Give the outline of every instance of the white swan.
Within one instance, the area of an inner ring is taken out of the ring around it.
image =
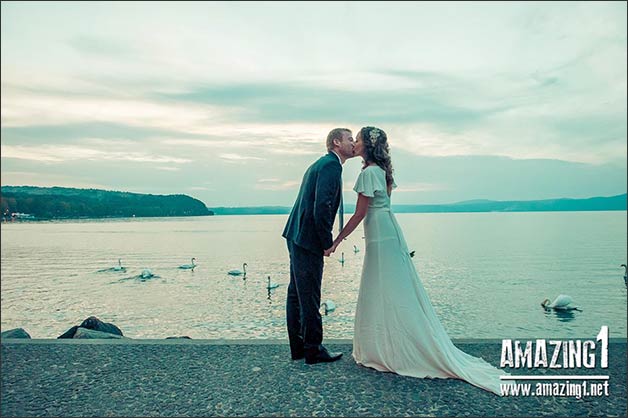
[[[121,265],[121,259],[118,259],[118,266],[115,266],[111,269],[114,271],[126,271],[126,268]]]
[[[271,278],[272,277],[268,276],[268,280],[267,289],[270,290],[274,289],[280,286],[279,285],[279,284],[271,282]]]
[[[327,315],[328,315],[329,312],[333,312],[336,308],[336,306],[334,302],[330,300],[326,300],[325,302],[321,304],[321,308],[324,308],[324,314]]]
[[[146,268],[142,270],[141,275],[140,275],[142,279],[146,279],[154,277],[154,275],[150,269]]]
[[[624,267],[625,270],[623,278],[624,278],[625,286],[628,287],[628,278],[627,274],[628,268],[626,264],[621,264],[620,267]]]
[[[191,264],[187,264],[181,265],[180,264],[179,269],[190,269],[195,270],[193,269],[197,266],[195,263],[195,258],[192,258],[191,260]]]
[[[541,304],[542,307],[547,310],[551,309],[563,311],[580,310],[579,308],[569,305],[572,303],[572,299],[570,296],[561,294],[550,304],[550,299],[545,299]]]
[[[354,253],[358,253],[360,250],[355,244],[354,247]]]
[[[233,276],[246,275],[246,271],[247,263],[244,263],[243,265],[243,269],[242,271],[238,270],[231,270],[226,273]]]

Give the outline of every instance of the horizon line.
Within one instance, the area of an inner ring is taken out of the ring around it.
[[[566,197],[561,197],[541,199],[513,200],[503,200],[481,199],[472,199],[446,203],[412,203],[392,204],[392,206],[400,207],[405,206],[438,206],[453,205],[465,203],[483,203],[487,202],[494,203],[517,202],[537,202],[557,200],[586,200],[600,198],[615,198],[623,196],[628,196],[628,193],[623,193],[619,194],[606,196],[600,195],[580,198]],[[270,204],[266,205],[246,206],[206,206],[210,209],[216,209],[223,208],[227,209],[236,208],[240,209],[249,208],[291,208],[291,205],[283,206],[285,205]],[[350,203],[344,206],[355,206],[355,203]]]

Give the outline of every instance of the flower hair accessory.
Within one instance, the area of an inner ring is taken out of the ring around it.
[[[369,135],[371,145],[374,146],[376,142],[380,135],[380,131],[378,128],[374,128],[370,130]]]

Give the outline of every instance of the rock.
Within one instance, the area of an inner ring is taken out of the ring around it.
[[[166,337],[166,339],[191,339],[191,337],[187,336],[168,336],[170,337]]]
[[[99,320],[96,316],[91,316],[86,319],[78,326],[74,326],[57,338],[59,339],[64,338],[74,338],[76,332],[79,327],[87,329],[120,336],[124,336],[122,332],[118,327],[113,324],[109,323],[105,323]]]
[[[80,327],[102,332],[119,335],[119,336],[123,336],[122,330],[113,324],[109,323],[105,323],[100,320],[95,316],[91,316],[86,319],[81,323]]]
[[[63,334],[56,338],[59,339],[73,338],[76,332],[76,330],[80,327],[76,326],[73,326],[67,331]]]
[[[103,332],[85,328],[81,327],[78,327],[73,337],[75,339],[119,339],[124,338],[123,336],[106,332]]]
[[[13,329],[6,331],[1,332],[0,338],[14,338],[31,339],[31,336],[22,328],[15,328],[17,329]]]

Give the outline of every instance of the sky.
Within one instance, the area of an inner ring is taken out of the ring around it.
[[[473,199],[522,200],[617,195],[627,191],[627,2],[462,2],[458,3],[356,2],[146,2],[1,2],[1,185],[63,186],[159,194],[188,194],[210,206],[292,206],[305,169],[326,152],[325,139],[331,128],[346,127],[357,133],[362,126],[378,126],[388,134],[397,186],[392,203],[401,204],[449,203]],[[346,161],[343,171],[345,203],[356,198],[352,188],[362,165],[360,157]]]

